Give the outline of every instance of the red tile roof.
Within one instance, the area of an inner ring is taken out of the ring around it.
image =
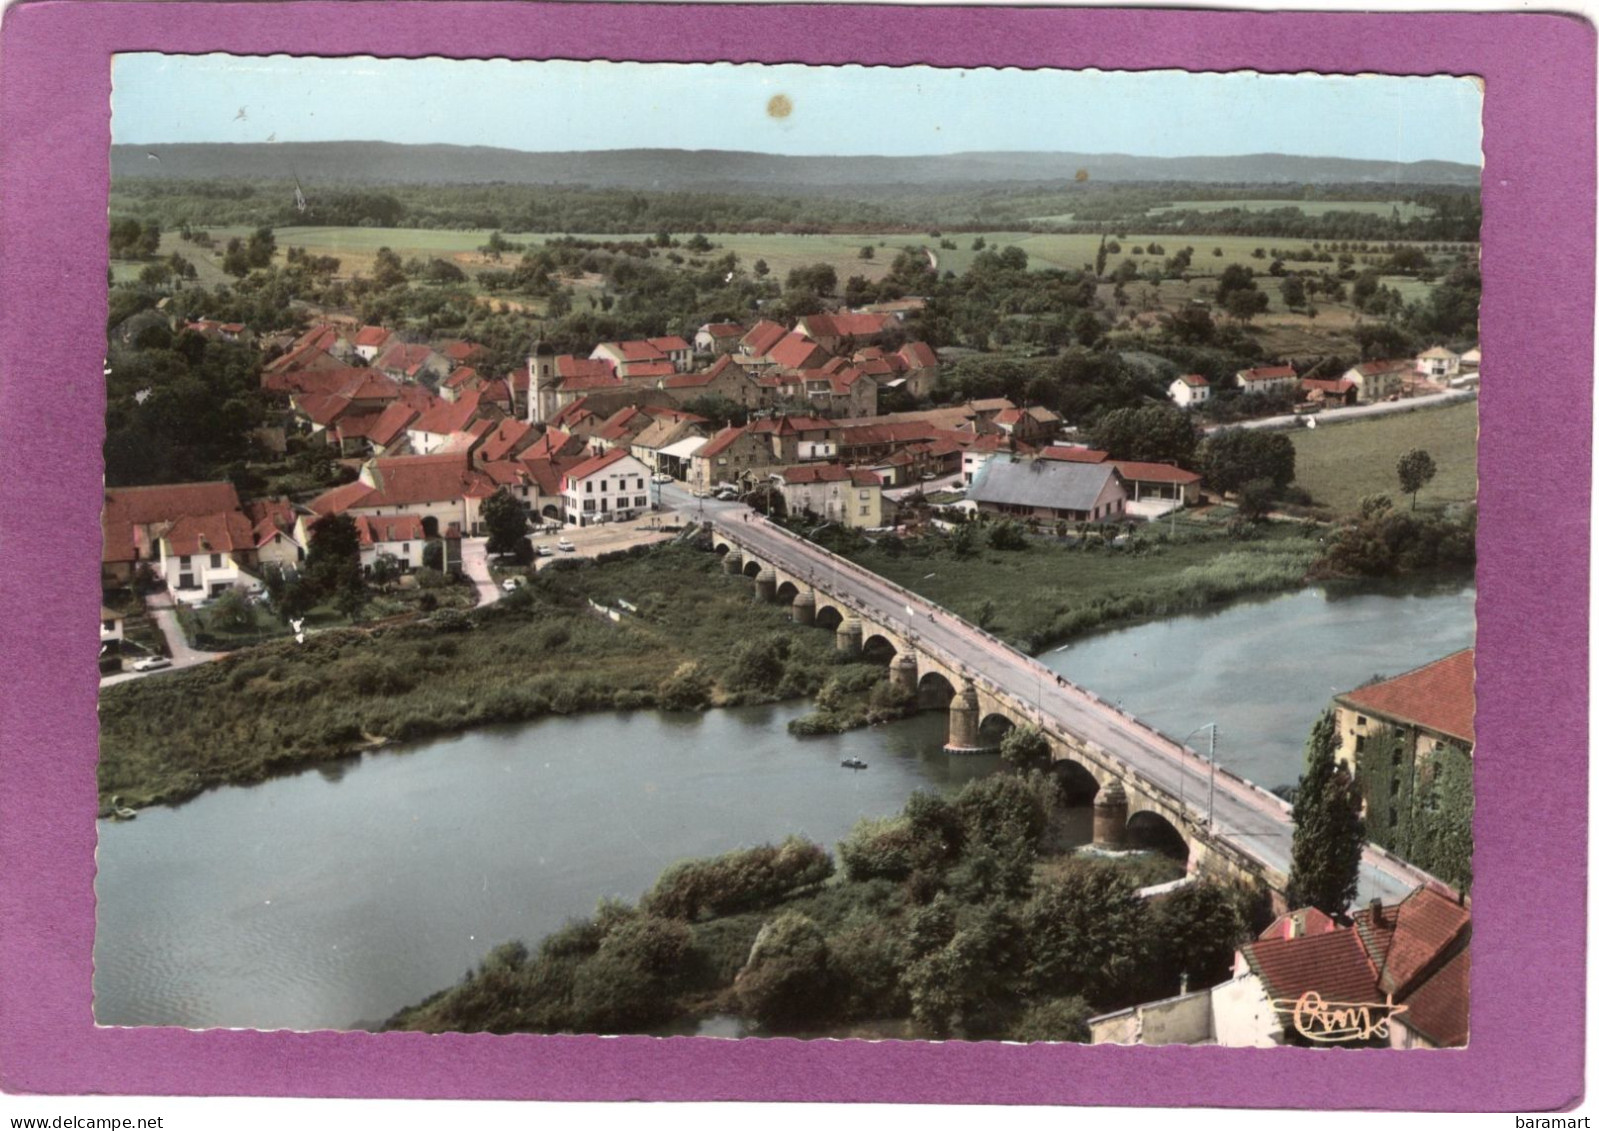
[[[597,374],[584,374],[562,379],[560,387],[563,391],[584,393],[625,388],[626,383],[620,378],[607,371]]]
[[[695,458],[709,458],[720,454],[747,433],[744,428],[730,426],[719,432],[695,453]]]
[[[743,337],[742,344],[746,353],[755,358],[763,358],[788,332],[783,326],[768,320],[761,320]]]
[[[735,323],[710,323],[701,328],[713,338],[717,339],[742,337],[746,331],[742,325]]]
[[[564,386],[566,382],[574,378],[587,377],[609,377],[613,375],[613,366],[602,359],[580,358],[570,355],[559,355],[554,360],[554,369],[557,376],[561,378]]]
[[[1167,464],[1132,461],[1110,461],[1126,480],[1131,481],[1173,483],[1186,485],[1199,482],[1201,477],[1196,473]]]
[[[381,543],[421,541],[425,539],[421,515],[390,515],[386,516],[355,516],[354,521],[360,542],[364,546],[371,546]]]
[[[470,467],[467,452],[382,458],[372,461],[364,472],[374,479],[373,485],[361,480],[335,488],[312,500],[308,507],[319,515],[334,514],[358,507],[399,506],[452,501],[464,498],[481,498],[493,493],[493,483],[482,473]]]
[[[487,353],[486,348],[478,343],[462,340],[452,340],[442,344],[439,350],[446,358],[456,363],[466,362]]]
[[[663,359],[628,363],[627,379],[672,377],[677,371],[671,361]]]
[[[1072,462],[1093,463],[1102,463],[1108,459],[1108,452],[1072,445],[1052,445],[1046,447],[1039,453],[1040,458]]]
[[[309,345],[292,349],[267,364],[262,373],[282,373],[295,370],[340,368],[344,367],[344,363],[329,353],[319,348]]]
[[[789,369],[799,369],[816,366],[825,362],[830,355],[813,341],[796,333],[787,335],[767,351],[766,356],[778,366]]]
[[[469,384],[478,382],[482,379],[476,369],[469,366],[460,366],[443,381],[444,388],[458,389]]]
[[[898,356],[903,359],[909,368],[933,368],[937,366],[937,358],[932,348],[926,343],[919,341],[908,343],[898,351]]]
[[[1401,723],[1412,724],[1474,744],[1474,649],[1466,649],[1400,676],[1336,696],[1340,701]]]
[[[440,401],[420,416],[409,427],[410,431],[441,435],[460,431],[476,418],[481,407],[481,397],[478,390],[470,390],[453,402]]]
[[[895,321],[892,315],[867,313],[857,314],[821,314],[806,316],[800,320],[801,331],[812,337],[871,337],[880,333]]]
[[[782,477],[784,482],[791,485],[826,482],[842,482],[851,480],[851,470],[838,463],[817,463],[790,467],[783,470]]]
[[[1357,387],[1352,380],[1345,378],[1332,379],[1310,378],[1301,378],[1300,387],[1308,391],[1319,391],[1326,393],[1345,394]]]
[[[385,408],[366,430],[365,435],[370,442],[381,447],[387,447],[395,442],[399,437],[418,416],[418,410],[405,403],[396,401]]]
[[[105,489],[102,516],[102,561],[131,561],[135,558],[137,544],[136,527],[173,523],[186,516],[212,514],[239,510],[241,504],[232,483],[222,481]]]
[[[1407,360],[1377,360],[1357,364],[1353,369],[1363,376],[1373,376],[1397,372],[1410,372],[1413,363]]]
[[[691,344],[678,335],[646,339],[649,345],[664,352],[692,352]]]
[[[606,419],[594,434],[595,438],[610,441],[617,441],[636,435],[651,423],[651,418],[636,406],[627,406],[619,410]]]
[[[1308,992],[1316,992],[1325,1001],[1362,1002],[1371,1000],[1376,981],[1376,969],[1363,946],[1357,932],[1350,928],[1292,938],[1258,940],[1244,945],[1243,952],[1251,968],[1265,982],[1269,998],[1277,1002],[1293,1002]]]
[[[207,515],[182,517],[163,535],[171,554],[185,556],[206,553],[228,553],[238,550],[254,549],[257,544],[254,526],[239,509]]]
[[[1197,374],[1186,374],[1177,378],[1187,386],[1196,388],[1203,387],[1208,387],[1210,383],[1204,376]]]
[[[506,419],[500,421],[485,438],[479,450],[479,456],[485,462],[503,459],[530,445],[538,437],[533,426],[525,421],[514,419]]]
[[[378,354],[374,362],[375,367],[388,370],[398,370],[409,376],[414,376],[437,355],[430,346],[423,344],[394,343]]]
[[[1456,1048],[1466,1046],[1469,1035],[1470,947],[1459,952],[1404,1001],[1409,1011],[1399,1019],[1405,1026],[1421,1034],[1437,1047]]]

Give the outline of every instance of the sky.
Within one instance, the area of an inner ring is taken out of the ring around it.
[[[1403,161],[1434,159],[1481,165],[1481,95],[1475,83],[1461,78],[1016,70],[483,60],[181,56],[140,53],[114,57],[112,139],[119,144],[364,140],[494,146],[529,151],[659,148],[743,150],[798,155],[911,155],[1010,150],[1182,156],[1278,153]],[[787,114],[771,112],[778,95],[786,102]]]

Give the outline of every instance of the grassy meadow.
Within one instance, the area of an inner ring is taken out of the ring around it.
[[[1399,458],[1413,447],[1427,450],[1437,466],[1436,478],[1418,495],[1418,508],[1440,508],[1446,504],[1476,501],[1477,403],[1472,402],[1291,432],[1296,452],[1296,482],[1311,494],[1315,502],[1342,512],[1354,509],[1363,496],[1387,492],[1397,504],[1409,505],[1399,489],[1396,469]]]

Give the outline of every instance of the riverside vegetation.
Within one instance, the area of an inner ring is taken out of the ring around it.
[[[1252,892],[1203,881],[1155,901],[1139,898],[1136,886],[1181,875],[1181,865],[1152,853],[1110,859],[1074,853],[1059,842],[1060,785],[1050,773],[1002,772],[970,783],[952,798],[917,792],[896,817],[863,820],[833,854],[800,838],[676,864],[634,905],[610,900],[530,948],[519,941],[497,947],[462,982],[390,1018],[388,1029],[432,1031],[639,1033],[730,1014],[754,1023],[762,1034],[1086,1041],[1089,1016],[1133,1002],[1175,993],[1185,972],[1194,987],[1220,982],[1259,905]]]

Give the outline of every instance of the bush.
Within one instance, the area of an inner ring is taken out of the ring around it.
[[[775,1026],[790,1025],[826,1015],[832,1010],[836,980],[831,969],[828,943],[819,927],[809,918],[797,912],[787,912],[763,926],[755,940],[746,963],[735,980],[735,991],[742,1011],[762,1024]]]
[[[957,796],[954,804],[968,842],[1000,848],[1019,846],[1035,852],[1047,826],[1057,795],[1058,783],[1041,773],[1036,771],[1025,776],[1014,774],[999,774],[969,782]]]
[[[1007,1034],[1007,1039],[1022,1042],[1063,1042],[1086,1043],[1091,1039],[1087,1021],[1093,1012],[1086,1001],[1080,997],[1052,999],[1030,1006]]]
[[[1004,736],[1000,745],[1000,752],[1003,759],[1013,767],[1026,768],[1047,763],[1051,753],[1049,741],[1039,728],[1030,723],[1012,727]]]
[[[792,836],[778,846],[768,845],[728,853],[716,858],[680,862],[663,872],[640,906],[652,915],[691,920],[704,911],[716,915],[771,905],[799,889],[824,882],[833,874],[835,864],[820,845]]]
[[[677,668],[673,675],[660,683],[656,696],[657,705],[663,710],[674,711],[704,710],[709,704],[713,683],[697,662],[686,661]]]
[[[988,533],[988,541],[991,548],[1001,551],[1014,551],[1025,550],[1028,545],[1024,530],[1019,524],[1011,520],[1002,520],[991,527]]]
[[[1145,957],[1147,907],[1129,881],[1115,869],[1099,865],[1078,864],[1038,890],[1023,911],[1023,922],[1029,942],[1028,976],[1034,993],[1061,995],[1080,994],[1096,1006],[1105,1007],[1136,980]]]

